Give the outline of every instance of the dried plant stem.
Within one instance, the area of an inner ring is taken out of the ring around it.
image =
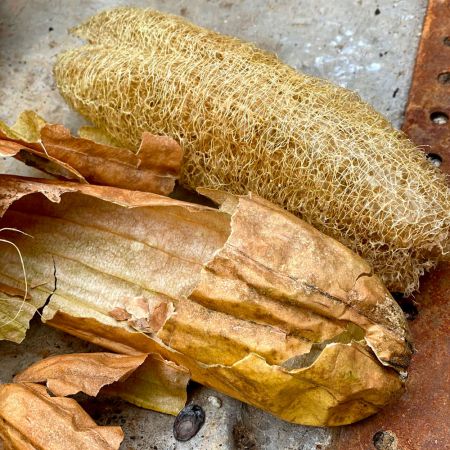
[[[24,284],[24,293],[22,302],[20,307],[17,311],[13,318],[8,321],[4,323],[0,324],[0,328],[5,327],[16,321],[16,320],[21,313],[26,302],[28,294],[28,284],[26,270],[24,262],[22,255],[18,246],[9,240],[0,238],[0,242],[13,246],[17,252],[20,262],[22,268]],[[9,231],[15,232],[31,237],[30,235],[18,229],[6,227],[0,229],[0,232]],[[4,298],[0,298],[0,301],[7,301],[8,299]],[[37,308],[35,309],[38,315],[42,317]]]

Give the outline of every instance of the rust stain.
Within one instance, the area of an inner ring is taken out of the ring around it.
[[[448,353],[448,331],[450,327],[450,310],[449,306],[450,290],[450,263],[445,263],[423,278],[421,291],[417,298],[419,313],[416,319],[410,323],[411,331],[414,339],[416,351],[410,367],[407,391],[401,399],[378,414],[359,423],[341,428],[337,433],[336,450],[363,450],[376,449],[372,439],[378,431],[389,431],[394,433],[398,441],[398,446],[388,450],[441,450],[450,448],[450,425],[448,419],[448,388],[450,384],[450,367]]]
[[[435,155],[442,159],[441,167],[445,172],[450,173],[450,0],[430,0],[422,32],[422,36],[419,46],[405,118],[403,129],[416,144],[421,146],[425,153]]]
[[[372,449],[397,450],[441,450],[450,448],[450,423],[448,419],[449,405],[450,368],[449,345],[450,313],[450,263],[443,263],[437,269],[423,277],[420,290],[415,299],[419,312],[416,319],[409,323],[414,340],[416,351],[410,367],[406,393],[398,402],[388,407],[378,414],[359,423],[336,430],[334,443],[331,448],[338,450],[368,450]],[[440,169],[450,174],[450,0],[430,0],[423,27],[403,129],[417,145],[424,146],[422,150],[441,161]]]

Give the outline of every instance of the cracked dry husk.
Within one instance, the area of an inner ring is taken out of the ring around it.
[[[401,395],[411,350],[408,328],[401,310],[366,262],[340,244],[289,213],[256,196],[237,197],[217,191],[202,191],[223,207],[219,210],[155,195],[111,188],[1,176],[0,207],[7,209],[0,226],[19,227],[35,237],[8,235],[20,247],[30,274],[30,285],[52,296],[43,313],[44,320],[51,325],[120,353],[155,352],[189,370],[192,379],[295,423],[330,426],[350,423],[372,414]],[[11,251],[0,253],[1,283],[20,282],[20,271]]]
[[[410,293],[418,288],[420,275],[441,260],[449,258],[450,200],[445,178],[406,137],[354,93],[322,80],[299,73],[270,54],[244,42],[194,25],[181,18],[152,10],[125,7],[99,13],[73,30],[74,34],[88,41],[88,45],[63,53],[56,63],[54,72],[59,90],[71,106],[124,145],[137,146],[142,132],[164,133],[176,139],[186,152],[181,182],[192,190],[202,185],[243,195],[250,191],[284,207],[350,248],[369,261],[391,292]]]

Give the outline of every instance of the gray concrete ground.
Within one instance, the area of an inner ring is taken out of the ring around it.
[[[0,0],[0,119],[11,124],[22,109],[33,109],[51,122],[63,123],[74,130],[84,121],[74,112],[69,110],[56,90],[52,75],[52,64],[57,53],[79,43],[67,34],[67,29],[102,9],[131,3],[181,15],[201,25],[254,42],[261,47],[275,52],[286,62],[304,72],[326,78],[356,91],[397,126],[401,124],[426,2],[422,0],[233,0],[137,0],[133,2],[118,0]],[[177,443],[172,436],[173,417],[140,409],[120,401],[104,399],[94,400],[81,399],[82,403],[98,422],[123,425],[126,436],[122,449],[268,449],[329,449],[333,447],[331,430],[291,425],[208,389],[192,386],[190,394],[192,400],[204,406],[207,418],[204,426],[198,435],[187,443]],[[15,373],[37,359],[53,354],[94,350],[93,346],[43,326],[36,319],[23,344],[0,343],[0,382],[8,382]],[[28,167],[24,169],[17,164],[0,160],[0,172],[33,173]],[[210,395],[220,398],[222,405],[219,409],[209,399]],[[366,447],[371,448],[373,443],[367,442]]]

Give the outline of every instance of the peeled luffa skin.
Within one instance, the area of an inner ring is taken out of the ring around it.
[[[194,380],[295,423],[328,426],[347,424],[367,417],[401,395],[411,354],[409,331],[403,313],[366,262],[342,245],[291,214],[254,195],[236,196],[217,191],[202,191],[222,206],[219,210],[152,194],[111,188],[1,176],[0,208],[8,209],[0,223],[0,227],[16,227],[34,237],[12,234],[8,236],[21,250],[28,272],[32,295],[36,291],[52,295],[42,315],[48,324],[121,353],[156,352],[189,370]],[[21,271],[13,250],[7,247],[0,257],[0,282],[20,287]]]

